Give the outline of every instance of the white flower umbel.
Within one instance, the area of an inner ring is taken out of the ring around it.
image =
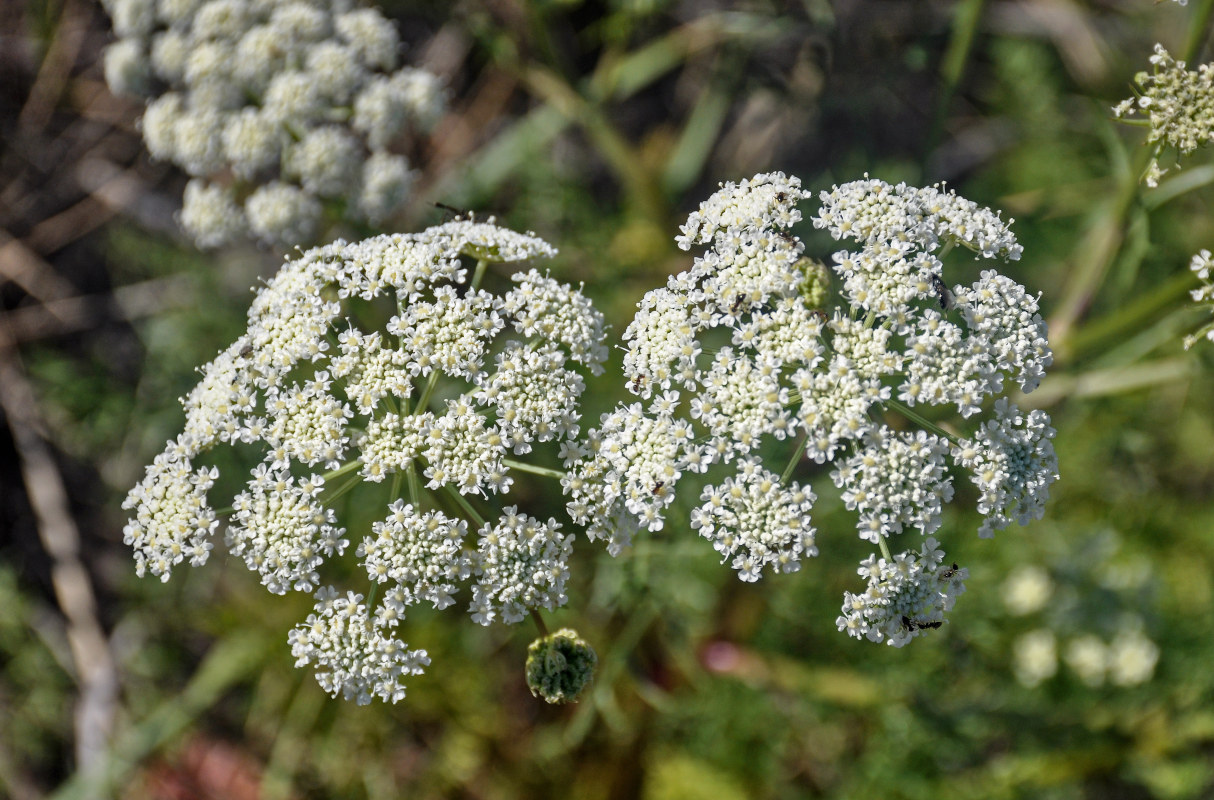
[[[353,9],[350,2],[248,2],[244,0],[104,0],[119,38],[105,53],[105,76],[113,92],[145,96],[150,102],[141,127],[152,157],[170,161],[200,181],[187,195],[180,222],[199,247],[218,247],[247,234],[284,249],[311,242],[323,232],[321,218],[380,223],[398,212],[409,198],[414,176],[403,156],[389,152],[407,130],[420,134],[434,125],[446,102],[439,79],[421,69],[397,68],[400,40],[391,22],[375,9]]]
[[[842,491],[842,498],[848,510],[855,510],[859,513],[858,529],[862,538],[876,544],[879,538],[901,533],[905,527],[914,528],[926,535],[936,532],[941,525],[943,504],[950,502],[953,496],[951,477],[947,475],[945,458],[949,451],[948,443],[935,435],[922,431],[896,434],[884,428],[871,432],[863,443],[863,448],[842,462],[830,476]]]
[[[836,621],[840,631],[846,631],[850,636],[901,647],[927,630],[939,628],[944,621],[944,613],[951,609],[957,596],[965,591],[964,581],[968,576],[968,570],[944,562],[944,555],[934,538],[928,537],[919,552],[901,552],[889,560],[872,555],[861,563],[858,573],[869,582],[864,594],[845,593],[842,614]]]
[[[193,448],[179,440],[173,443],[148,466],[144,480],[133,489],[123,503],[123,509],[134,509],[135,515],[124,528],[124,543],[134,548],[137,574],[141,577],[148,572],[164,581],[170,579],[172,567],[187,559],[193,567],[206,563],[213,545],[210,539],[219,524],[215,512],[207,503],[207,493],[220,473],[213,467],[195,469],[187,453]]]
[[[707,487],[701,497],[701,505],[691,512],[691,527],[709,540],[738,573],[743,581],[756,582],[765,568],[784,573],[799,571],[801,559],[817,555],[809,513],[816,496],[811,491],[793,484],[785,488],[777,476],[762,468],[756,458],[739,461],[737,474],[720,485]]]
[[[219,521],[207,498],[220,474],[209,459],[220,444],[256,453],[251,479],[232,501],[225,541],[271,592],[314,591],[349,543],[332,501],[361,482],[366,498],[381,497],[384,517],[358,536],[357,556],[374,592],[382,582],[387,593],[374,623],[359,600],[323,599],[311,621],[291,639],[301,663],[315,663],[323,687],[361,699],[398,696],[391,672],[413,659],[389,634],[381,620],[422,599],[442,609],[469,583],[480,620],[520,621],[528,610],[564,604],[565,566],[574,537],[515,510],[488,528],[470,500],[497,502],[522,470],[559,479],[558,471],[505,458],[545,447],[553,456],[577,451],[584,371],[602,370],[604,320],[580,291],[529,269],[514,278],[489,273],[490,264],[520,262],[555,254],[544,240],[484,222],[457,220],[414,234],[386,235],[351,244],[340,242],[301,253],[260,289],[249,310],[247,332],[203,368],[200,383],[183,399],[185,430],[155,461],[124,503],[132,515],[124,536],[135,552],[137,571],[167,579],[175,564],[206,562]],[[479,555],[464,550],[469,522],[483,530]],[[367,329],[375,306],[386,307],[381,329]],[[365,632],[340,632],[358,622]],[[481,286],[490,282],[510,299]],[[464,259],[477,259],[471,276]]]
[[[365,537],[356,554],[362,559],[370,578],[380,583],[392,580],[405,590],[404,598],[411,603],[420,598],[429,601],[438,609],[446,608],[454,602],[453,594],[457,589],[457,584],[469,577],[470,561],[463,548],[468,526],[465,521],[449,517],[438,511],[419,513],[412,506],[397,498],[389,507],[389,517],[372,525],[372,536]]]
[[[796,501],[782,494],[803,454],[820,465],[830,462],[846,508],[857,513],[860,538],[878,544],[891,564],[888,539],[913,530],[924,536],[941,530],[944,506],[954,498],[952,466],[967,468],[982,493],[978,509],[987,516],[980,534],[1038,517],[1058,469],[1045,412],[1018,413],[998,396],[1013,384],[1026,393],[1036,388],[1052,360],[1038,298],[991,267],[992,262],[1019,260],[1023,250],[1002,216],[939,186],[918,188],[866,178],[823,191],[812,223],[846,247],[832,254],[839,295],[834,306],[821,264],[803,256],[805,245],[789,228],[802,219],[797,205],[810,197],[796,178],[773,172],[723,186],[691,215],[676,240],[682,249],[707,246],[688,268],[645,296],[625,334],[624,386],[643,403],[621,404],[603,416],[582,445],[567,448],[565,486],[572,518],[616,554],[641,530],[661,530],[680,483],[689,474],[737,462],[740,476],[708,488],[692,523],[729,558],[744,580],[756,580],[768,565],[800,563],[791,544],[799,530],[810,536],[811,492],[792,489]],[[966,265],[945,260],[956,249],[982,264],[972,285],[948,284],[943,276]],[[800,440],[782,475],[756,459],[790,438]],[[961,431],[933,422],[934,408],[963,419]],[[745,495],[747,522],[726,521],[722,515],[746,516],[729,502]],[[925,612],[905,615],[933,627],[938,618]],[[883,635],[902,642],[919,628]],[[764,485],[762,504],[748,493]],[[811,538],[803,553],[817,553]]]
[[[1024,415],[1004,397],[995,403],[995,416],[981,425],[972,438],[963,440],[953,448],[954,458],[972,472],[972,480],[981,492],[977,509],[987,517],[978,532],[985,539],[1014,522],[1023,525],[1043,515],[1049,488],[1057,478],[1057,460],[1051,441],[1055,433],[1045,412],[1037,409]]]
[[[1202,250],[1191,259],[1190,269],[1201,282],[1201,287],[1190,291],[1194,301],[1205,306],[1214,315],[1214,281],[1212,281],[1212,272],[1214,272],[1214,261],[1209,250]],[[1203,338],[1210,341],[1214,341],[1214,321],[1208,321],[1192,334],[1185,337],[1184,345],[1187,350]]]
[[[325,482],[319,475],[296,481],[287,470],[274,472],[273,465],[261,464],[255,470],[246,490],[233,499],[234,515],[226,534],[226,545],[233,554],[244,558],[247,566],[261,574],[262,582],[273,594],[284,594],[288,591],[314,591],[319,581],[318,569],[327,557],[342,554],[348,544],[342,528],[336,526],[336,513],[322,504],[319,497]]]
[[[480,529],[478,548],[473,557],[473,571],[476,581],[469,610],[475,622],[487,626],[498,618],[509,625],[519,622],[534,608],[553,609],[563,605],[567,600],[564,589],[568,576],[568,560],[572,552],[573,535],[564,535],[554,518],[544,522],[517,512],[517,506],[503,508],[503,514],[496,524],[486,524]]]
[[[288,638],[297,667],[312,666],[321,687],[333,697],[340,695],[362,706],[377,698],[395,703],[405,697],[404,677],[422,674],[430,659],[425,650],[409,650],[406,644],[394,636],[394,630],[404,618],[404,591],[398,587],[388,591],[372,618],[361,594],[350,592],[343,598],[334,587],[326,586],[317,592],[314,611],[305,622],[290,630]]]
[[[1134,97],[1125,99],[1112,108],[1116,117],[1146,123],[1149,128],[1146,143],[1155,146],[1154,155],[1143,177],[1148,186],[1155,187],[1160,179],[1168,170],[1161,167],[1159,160],[1165,148],[1172,148],[1180,155],[1189,155],[1200,146],[1208,144],[1214,136],[1214,64],[1202,64],[1195,70],[1187,70],[1185,61],[1178,61],[1159,43],[1149,60],[1153,70],[1135,75]]]

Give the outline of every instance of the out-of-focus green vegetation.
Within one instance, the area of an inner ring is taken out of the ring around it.
[[[1188,256],[1214,242],[1214,168],[1201,152],[1154,191],[1140,186],[1141,132],[1116,126],[1110,112],[1158,41],[1210,58],[1209,0],[1174,2],[761,2],[719,5],[638,0],[384,5],[415,50],[439,60],[450,49],[453,110],[431,143],[422,192],[404,226],[438,221],[433,201],[496,213],[507,224],[539,233],[562,248],[552,272],[585,287],[621,333],[639,297],[690,262],[672,243],[680,219],[720,182],[780,168],[821,189],[867,172],[890,181],[949,182],[965,196],[1014,216],[1025,256],[1007,272],[1041,295],[1059,361],[1029,405],[1045,404],[1054,416],[1061,474],[1044,521],[979,542],[969,485],[963,481],[939,537],[972,577],[947,626],[901,650],[851,640],[834,629],[844,589],[856,589],[855,563],[867,553],[825,472],[802,467],[821,495],[815,517],[821,554],[796,573],[744,585],[686,525],[688,506],[676,507],[666,528],[617,560],[579,539],[569,603],[548,624],[575,627],[599,652],[598,678],[576,706],[551,707],[530,697],[522,678],[530,627],[483,629],[453,615],[411,613],[405,638],[429,651],[435,666],[398,705],[359,707],[325,697],[307,671],[293,669],[285,632],[311,608],[307,596],[269,597],[239,562],[225,557],[163,583],[137,580],[122,541],[121,498],[182,418],[174,401],[193,385],[196,368],[241,332],[251,283],[275,269],[276,256],[249,250],[201,255],[135,213],[119,214],[68,253],[46,256],[83,292],[184,275],[190,298],[147,319],[22,343],[20,352],[68,488],[120,681],[106,770],[87,780],[73,768],[75,668],[11,437],[0,433],[0,796],[159,797],[780,798],[1211,798],[1214,785],[1214,348],[1179,344],[1201,317],[1186,306]],[[4,132],[25,135],[24,97],[67,23],[92,26],[74,81],[96,87],[103,14],[35,0],[14,17],[25,38],[6,68]],[[1159,647],[1151,680],[1130,687],[1085,680],[1064,658],[1069,643],[1089,633],[1107,644],[1132,627]],[[1030,688],[1017,679],[1017,642],[1042,630],[1057,641],[1058,670]],[[1008,606],[1009,577],[1031,566],[1053,586],[1042,607],[1023,614]],[[625,394],[611,367],[588,391],[587,424]],[[521,484],[513,492],[548,514],[564,514],[549,486]],[[174,198],[181,181],[161,171],[144,187],[149,197]],[[83,102],[67,92],[56,113],[67,131]],[[801,233],[822,258],[829,242],[805,225]],[[16,149],[0,161],[11,177],[25,158]],[[9,311],[24,301],[10,286],[3,296]]]

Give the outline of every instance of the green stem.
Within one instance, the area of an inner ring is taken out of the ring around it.
[[[1149,292],[1140,295],[1134,302],[1098,319],[1089,322],[1076,332],[1069,344],[1068,354],[1071,361],[1077,360],[1123,336],[1143,329],[1159,312],[1171,308],[1177,300],[1185,296],[1196,284],[1193,274],[1187,271],[1177,275]]]
[[[335,478],[340,477],[362,466],[362,462],[356,459],[343,465],[337,469],[325,473],[320,476],[323,481],[327,482]]]
[[[471,290],[477,289],[482,281],[488,265],[490,263],[488,259],[478,259],[470,285]]]
[[[530,610],[530,615],[537,627],[542,637],[546,637],[549,636],[549,630],[538,609],[532,608]]]
[[[887,543],[885,537],[879,534],[878,537],[878,544],[884,558],[887,562],[892,563],[893,559]]]
[[[430,376],[416,407],[413,412],[415,414],[423,414],[427,410],[430,398],[437,384],[439,376],[439,370],[433,367]]]
[[[780,483],[786,483],[793,472],[795,468],[806,448],[808,439],[808,433],[801,438],[790,460],[782,473]]]
[[[950,39],[940,67],[941,87],[924,151],[924,160],[928,159],[940,140],[949,109],[963,74],[965,65],[972,51],[978,25],[982,15],[984,0],[964,0],[957,5]]]
[[[484,527],[487,523],[485,519],[471,504],[463,495],[445,483],[442,487],[442,491],[450,497],[478,527],[478,529]]]
[[[341,486],[330,495],[324,498],[323,502],[326,504],[331,504],[350,491],[356,486],[362,482],[362,476],[354,476]]]
[[[1138,149],[1104,211],[1098,215],[1071,259],[1072,269],[1060,303],[1049,321],[1051,340],[1056,352],[1056,365],[1071,361],[1075,327],[1088,308],[1122,245],[1126,221],[1140,192],[1140,179],[1152,156],[1153,149],[1144,147]],[[1214,0],[1201,0],[1190,23],[1185,47],[1178,60],[1191,61],[1200,50],[1214,6]]]
[[[1205,38],[1207,28],[1214,6],[1214,0],[1202,0],[1196,8],[1192,21],[1189,28],[1185,46],[1179,59],[1189,62],[1193,60],[1199,53]]]
[[[892,398],[886,402],[886,406],[895,410],[912,421],[941,437],[945,438],[954,444],[959,444],[958,438],[934,423],[926,419],[904,404]]]
[[[393,502],[400,497],[401,483],[403,478],[402,474],[398,469],[393,475],[390,492],[390,497]]]
[[[501,463],[508,468],[513,469],[559,480],[563,480],[568,475],[564,471],[532,465],[511,459],[504,458]]]
[[[406,470],[407,480],[410,497],[411,502],[415,510],[420,512],[421,508],[420,502],[421,494],[421,490],[420,481],[415,464],[410,463]]]

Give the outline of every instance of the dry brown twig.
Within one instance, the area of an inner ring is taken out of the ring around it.
[[[0,342],[0,404],[13,437],[28,498],[36,520],[40,541],[52,561],[51,574],[56,600],[67,622],[67,635],[80,692],[75,711],[75,756],[78,770],[86,773],[103,768],[116,711],[118,680],[114,657],[97,615],[97,607],[91,579],[80,558],[80,532],[70,512],[68,493],[46,440],[46,430],[38,411],[37,398],[25,375],[17,350]]]

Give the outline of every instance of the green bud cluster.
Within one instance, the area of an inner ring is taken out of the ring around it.
[[[525,671],[527,684],[533,696],[542,697],[547,703],[563,703],[576,701],[581,692],[592,680],[597,663],[597,656],[593,648],[572,629],[561,629],[549,635],[538,638],[529,645]]]

